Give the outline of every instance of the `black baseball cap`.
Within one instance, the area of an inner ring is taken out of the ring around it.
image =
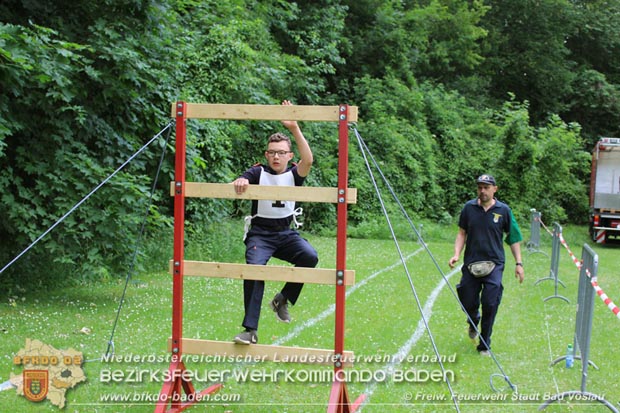
[[[496,186],[496,182],[493,176],[487,174],[483,174],[478,177],[476,181],[478,183],[489,184],[495,186]]]

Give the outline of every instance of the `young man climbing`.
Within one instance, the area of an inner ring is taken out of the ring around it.
[[[317,251],[295,230],[289,227],[296,218],[295,201],[280,201],[252,200],[251,225],[245,237],[246,252],[245,256],[247,264],[266,265],[272,256],[300,267],[315,267],[318,262]],[[281,133],[275,133],[269,137],[267,148],[264,154],[267,164],[258,164],[248,169],[232,183],[237,194],[242,194],[251,185],[301,186],[309,173],[313,162],[313,155],[309,145],[296,121],[281,121],[293,136],[300,156],[299,163],[288,165],[293,157],[292,145],[289,137]],[[233,337],[235,342],[241,344],[254,344],[258,342],[257,333],[265,284],[264,281],[244,280],[244,306],[245,314],[242,324],[245,330]],[[303,287],[302,283],[287,282],[269,304],[279,320],[286,323],[291,322],[287,304],[295,304]],[[289,106],[293,104],[286,99],[281,105]]]

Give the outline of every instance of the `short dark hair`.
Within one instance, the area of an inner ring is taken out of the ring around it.
[[[268,144],[272,142],[279,142],[284,141],[288,143],[289,149],[292,147],[291,140],[288,136],[280,132],[279,132],[272,134],[268,139]]]

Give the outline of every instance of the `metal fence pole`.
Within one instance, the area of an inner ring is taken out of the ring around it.
[[[547,301],[553,298],[558,298],[568,302],[570,301],[566,298],[558,294],[558,283],[565,287],[564,283],[558,278],[559,264],[559,260],[560,254],[562,227],[556,222],[554,225],[552,247],[552,251],[550,267],[550,272],[548,277],[542,278],[536,281],[535,285],[541,282],[546,280],[550,280],[554,281],[554,295],[548,297],[543,300]]]
[[[573,352],[574,359],[581,359],[582,363],[581,374],[581,385],[580,390],[569,391],[557,394],[551,397],[540,406],[538,410],[542,410],[552,403],[559,401],[587,401],[591,402],[595,401],[607,406],[613,413],[619,413],[615,406],[606,400],[601,396],[586,391],[588,369],[588,365],[591,364],[598,369],[589,359],[595,292],[590,279],[596,279],[598,268],[598,255],[585,243],[582,252],[582,261],[580,272],[578,295],[578,303],[577,308]],[[566,355],[553,361],[552,365],[566,358]],[[581,356],[577,356],[577,350],[578,348]]]
[[[530,254],[537,253],[541,253],[547,255],[546,253],[540,250],[540,244],[541,212],[537,211],[533,207],[531,210],[530,240],[526,243],[526,247],[529,253]]]

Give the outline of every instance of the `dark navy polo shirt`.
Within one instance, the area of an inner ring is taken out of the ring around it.
[[[508,234],[511,228],[512,216],[511,209],[504,203],[495,199],[495,204],[485,212],[483,207],[478,204],[477,198],[467,202],[462,209],[459,220],[459,227],[465,230],[466,234],[466,238],[464,258],[464,265],[479,261],[492,261],[498,264],[503,264],[505,260],[504,248],[502,242],[504,233]]]

